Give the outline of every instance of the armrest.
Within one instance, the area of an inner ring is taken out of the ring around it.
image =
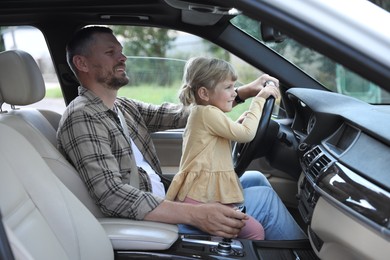
[[[98,220],[105,230],[113,246],[114,250],[164,250],[169,248],[178,238],[178,227],[174,225],[157,222],[145,221],[139,221],[127,219],[115,218],[99,218]]]

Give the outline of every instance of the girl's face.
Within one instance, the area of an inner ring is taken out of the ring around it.
[[[234,89],[235,81],[228,79],[217,84],[214,90],[208,91],[209,97],[207,104],[220,108],[223,112],[228,112],[232,111],[233,103],[237,94],[236,93]]]

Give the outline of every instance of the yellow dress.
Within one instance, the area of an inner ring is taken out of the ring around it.
[[[254,97],[245,120],[240,124],[233,121],[222,111],[216,107],[197,105],[192,108],[184,134],[183,139],[183,151],[181,159],[179,172],[175,175],[166,195],[166,199],[182,201],[187,197],[200,202],[219,202],[224,204],[237,203],[242,203],[244,199],[241,185],[237,176],[234,170],[232,155],[231,141],[235,141],[241,143],[251,142],[255,136],[265,99],[258,97]]]

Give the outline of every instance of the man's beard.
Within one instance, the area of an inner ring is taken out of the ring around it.
[[[118,90],[123,86],[125,86],[129,81],[128,77],[124,77],[120,78],[116,77],[113,77],[107,81],[106,84],[106,85],[109,89]]]
[[[114,74],[111,74],[107,75],[103,75],[97,76],[97,81],[101,83],[105,83],[102,85],[106,86],[106,88],[114,90],[118,90],[123,86],[124,86],[129,83],[129,78],[125,75],[122,77],[117,77],[112,75]]]

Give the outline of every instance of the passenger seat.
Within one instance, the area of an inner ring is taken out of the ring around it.
[[[114,250],[105,231],[97,220],[91,213],[65,186],[52,172],[36,150],[24,136],[5,124],[0,124],[0,164],[1,168],[0,175],[0,207],[5,225],[12,232],[8,232],[14,252],[21,252],[21,247],[35,260],[67,260],[96,259],[107,260],[114,259]]]
[[[24,119],[35,127],[56,147],[56,132],[61,116],[60,114],[49,110],[43,110],[24,108],[22,112],[17,106],[24,106],[33,104],[43,99],[45,95],[46,90],[43,78],[40,70],[32,56],[26,52],[19,50],[11,50],[0,53],[1,66],[0,75],[0,85],[1,89],[0,102],[0,109],[1,113],[6,113],[16,115]],[[8,104],[13,108],[8,111],[3,111],[1,108],[4,102]]]
[[[57,149],[56,132],[55,126],[59,121],[62,116],[54,112],[48,111],[43,112],[50,118],[44,116],[40,111],[34,108],[18,107],[33,104],[43,99],[46,90],[41,72],[33,57],[29,53],[19,50],[11,50],[0,53],[0,108],[5,103],[11,105],[12,109],[8,111],[1,110],[0,115],[0,122],[13,128],[24,136],[35,148],[48,165],[57,176],[84,204],[96,217],[103,217],[103,215],[98,207],[92,200],[88,193],[84,183],[73,166],[65,158]]]
[[[89,195],[86,187],[75,169],[56,148],[56,119],[52,121],[44,116],[36,109],[21,107],[16,107],[35,103],[42,99],[45,93],[45,88],[42,75],[36,63],[27,52],[14,50],[0,53],[0,109],[3,103],[9,103],[13,109],[9,111],[0,111],[0,165],[2,169],[0,173],[0,209],[3,213],[7,227],[11,229],[22,242],[21,244],[30,243],[36,244],[37,250],[41,250],[41,242],[52,236],[56,237],[57,230],[51,231],[46,229],[62,228],[67,240],[58,242],[71,251],[83,246],[89,247],[103,227],[111,242],[113,250],[163,250],[168,248],[178,239],[178,229],[176,225],[155,222],[113,218],[105,218],[98,207]],[[83,228],[79,229],[79,225],[89,221],[90,215],[95,217],[91,225],[96,222],[100,223],[99,228],[86,239],[88,231]],[[67,259],[103,259],[107,254],[103,253],[101,258],[88,257],[88,253],[83,254],[79,248],[80,253],[79,257],[71,257]],[[34,223],[37,227],[28,226],[32,221],[27,220],[32,217],[29,212],[34,215],[40,215],[38,222],[42,224]],[[73,204],[80,209],[81,216],[73,216]],[[18,231],[19,223],[26,227],[19,227],[28,233],[30,229],[33,234],[36,230],[35,236]],[[101,242],[99,238],[94,248],[98,251]],[[56,225],[62,221],[66,222],[61,228]],[[61,259],[61,257],[49,258],[42,258],[35,259]],[[18,220],[14,221],[14,211]],[[53,234],[45,235],[46,231]],[[53,244],[57,243],[53,237]],[[51,221],[50,218],[59,218]],[[103,252],[106,246],[102,245]],[[72,198],[69,203],[68,196]],[[84,206],[88,209],[86,214]],[[57,239],[62,240],[62,235]],[[45,186],[53,186],[51,189]],[[72,196],[68,194],[70,189]],[[27,224],[23,224],[25,218]]]

